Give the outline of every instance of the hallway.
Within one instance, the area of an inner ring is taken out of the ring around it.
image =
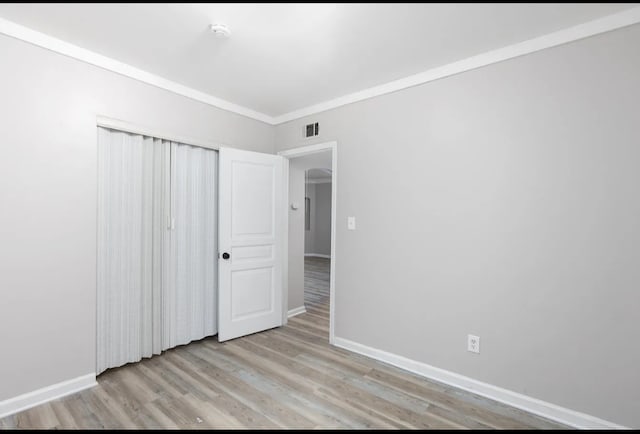
[[[309,316],[317,320],[319,324],[324,324],[328,334],[329,324],[329,299],[330,259],[315,257],[305,257],[304,284],[304,302],[306,310]]]

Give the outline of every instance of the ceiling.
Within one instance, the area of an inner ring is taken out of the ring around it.
[[[270,116],[278,116],[488,51],[516,43],[634,7],[639,4],[340,4],[77,4],[4,4],[0,5],[0,17],[141,69],[213,96]],[[210,23],[225,23],[232,31],[229,39],[217,38],[207,30]]]
[[[307,182],[316,182],[316,183],[320,181],[325,182],[332,182],[332,176],[331,178],[332,173],[331,169],[319,169],[313,168],[306,171]]]
[[[290,158],[291,162],[296,165],[297,168],[304,170],[315,168],[322,169],[332,169],[332,154],[331,150],[327,150],[306,155],[295,157]]]
[[[310,182],[331,182],[332,177],[331,173],[332,163],[332,152],[328,150],[298,157],[290,158],[290,164],[291,166],[306,172],[306,179]]]

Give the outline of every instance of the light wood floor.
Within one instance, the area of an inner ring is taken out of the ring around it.
[[[424,378],[356,354],[328,345],[328,260],[308,257],[305,282],[308,288],[305,299],[308,312],[290,319],[287,326],[222,343],[210,338],[169,350],[159,356],[107,371],[98,377],[98,386],[0,420],[0,428],[353,428],[563,428],[556,424],[518,410]]]
[[[326,331],[328,341],[329,321],[329,259],[313,257],[305,257],[304,284],[304,301],[306,310],[310,317],[317,321],[324,326],[324,331]]]

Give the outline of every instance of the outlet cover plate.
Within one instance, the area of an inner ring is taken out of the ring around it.
[[[469,334],[468,337],[467,344],[467,350],[470,352],[476,353],[480,354],[480,338],[477,336]]]

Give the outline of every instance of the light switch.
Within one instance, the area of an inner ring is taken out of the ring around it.
[[[356,228],[356,218],[353,216],[349,216],[348,219],[348,230],[355,230]]]

